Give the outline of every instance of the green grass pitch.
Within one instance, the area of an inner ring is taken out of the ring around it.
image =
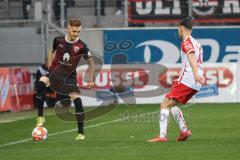
[[[53,109],[46,109],[47,114],[46,119],[47,121],[45,126],[48,130],[49,136],[46,141],[38,142],[31,141],[31,133],[35,124],[34,111],[18,113],[0,113],[0,160],[70,160],[96,160],[100,159],[105,160],[151,160],[155,159],[166,160],[222,160],[240,160],[240,104],[195,104],[188,107],[183,108],[184,115],[187,122],[188,126],[192,131],[193,135],[191,140],[186,142],[176,143],[175,140],[178,134],[178,127],[171,117],[169,125],[168,133],[169,142],[165,143],[147,143],[146,140],[151,139],[159,133],[158,115],[159,105],[139,105],[132,107],[121,105],[116,109],[110,113],[99,118],[87,122],[85,126],[86,139],[83,141],[74,141],[76,124],[75,122],[65,122],[57,118],[53,113]],[[13,122],[5,120],[13,120],[21,116],[24,117]]]

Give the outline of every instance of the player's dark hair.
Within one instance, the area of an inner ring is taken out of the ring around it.
[[[188,29],[191,30],[192,30],[193,26],[192,20],[191,17],[188,17],[184,18],[184,19],[180,21],[179,25],[182,26],[183,26]]]
[[[82,25],[81,21],[77,19],[70,19],[68,23],[69,23],[70,26],[79,27]]]

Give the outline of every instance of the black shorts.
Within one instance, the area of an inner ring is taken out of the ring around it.
[[[68,95],[73,92],[81,94],[79,87],[77,83],[76,75],[73,74],[67,75],[63,73],[59,72],[50,72],[46,75],[49,79],[50,84],[50,88],[59,94],[64,95]]]

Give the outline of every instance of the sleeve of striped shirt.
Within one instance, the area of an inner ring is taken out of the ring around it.
[[[190,39],[186,39],[188,40],[183,41],[181,47],[182,47],[182,51],[186,54],[189,54],[191,52],[195,52],[194,49],[193,45]]]

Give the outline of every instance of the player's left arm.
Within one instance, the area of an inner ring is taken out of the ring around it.
[[[83,58],[87,61],[88,65],[88,71],[89,75],[88,80],[88,85],[87,83],[88,88],[92,88],[94,85],[95,70],[95,66],[93,58],[91,53],[87,45],[85,43],[84,46],[83,53],[84,51]]]
[[[187,56],[191,66],[194,76],[195,80],[201,84],[204,84],[205,80],[205,79],[198,74],[198,69],[196,61],[194,52],[189,52]]]
[[[90,88],[94,86],[94,82],[95,70],[95,65],[92,57],[87,60],[89,68],[88,72],[89,70],[89,79],[88,83],[89,87]]]

